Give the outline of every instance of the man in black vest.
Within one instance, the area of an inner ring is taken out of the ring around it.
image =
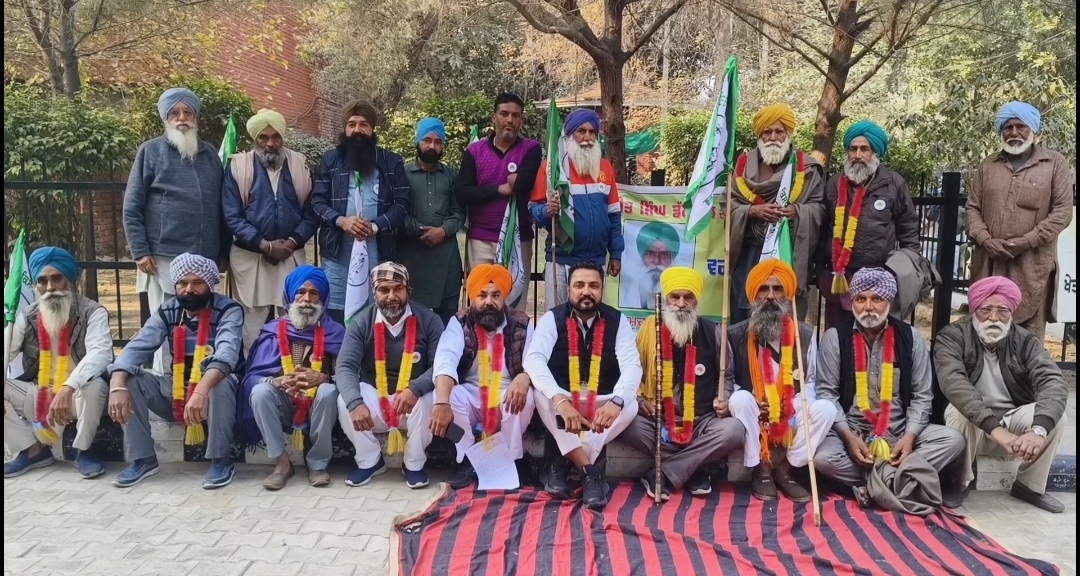
[[[721,460],[742,444],[745,428],[739,421],[729,415],[721,416],[715,402],[720,370],[716,323],[698,315],[698,299],[703,291],[703,281],[699,273],[688,267],[670,267],[660,275],[660,285],[666,300],[661,322],[661,357],[657,359],[656,316],[647,317],[638,331],[637,345],[644,370],[636,418],[621,437],[631,447],[653,458],[655,452],[656,409],[664,410],[664,428],[662,432],[662,473],[661,498],[667,500],[671,492],[684,487],[697,497],[711,493],[712,481],[706,466]],[[663,388],[670,391],[670,409],[666,393],[656,402],[656,362],[671,362],[670,382],[663,382]],[[655,468],[640,479],[650,497],[655,497]],[[685,383],[692,380],[693,395],[688,399]],[[693,355],[693,365],[687,366],[687,355]]]
[[[876,461],[886,461],[896,466],[915,453],[940,473],[964,452],[965,442],[962,434],[950,428],[929,423],[932,405],[930,349],[921,334],[911,326],[888,314],[891,302],[896,297],[897,285],[892,273],[882,268],[862,268],[852,277],[850,288],[854,318],[826,332],[821,341],[817,378],[817,393],[820,398],[835,402],[838,412],[832,431],[814,454],[817,472],[852,487],[861,506],[870,505],[869,494],[866,488],[867,478]],[[893,373],[893,385],[883,387],[892,397],[883,399],[882,373]],[[944,505],[951,508],[958,493],[945,494]],[[865,389],[856,383],[865,378]],[[878,417],[887,419],[875,427]]]
[[[466,432],[457,444],[457,459],[459,464],[448,480],[453,489],[462,489],[476,480],[476,473],[466,456],[466,451],[475,444],[474,425],[485,423],[485,432],[493,434],[500,429],[514,459],[521,459],[524,454],[522,438],[535,410],[529,375],[523,371],[523,358],[533,333],[532,325],[526,313],[507,306],[512,284],[511,275],[507,269],[497,264],[479,264],[470,271],[466,284],[471,305],[451,319],[438,344],[433,372],[436,389],[435,408],[430,429],[437,435],[442,436],[451,419]],[[481,387],[487,379],[493,392],[498,385],[499,413],[491,419],[485,418],[486,408],[481,401]],[[485,349],[491,364],[486,366],[480,356]],[[499,382],[491,382],[497,370],[499,374]],[[502,360],[501,370],[497,365],[497,354]]]
[[[537,410],[545,426],[554,438],[561,456],[549,454],[542,474],[546,492],[567,499],[570,494],[567,478],[569,462],[581,469],[583,481],[583,504],[590,509],[602,509],[608,502],[605,472],[605,446],[630,425],[637,414],[636,391],[641,381],[642,371],[633,331],[626,317],[616,309],[602,303],[604,271],[592,261],[573,265],[567,272],[568,303],[550,310],[541,318],[523,364],[536,389]],[[594,362],[599,362],[599,369],[591,370]]]

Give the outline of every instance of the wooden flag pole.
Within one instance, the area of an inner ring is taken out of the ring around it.
[[[733,266],[730,260],[731,230],[730,224],[732,205],[731,199],[732,191],[732,175],[729,171],[724,195],[725,211],[724,219],[725,233],[724,260],[722,317],[721,324],[719,382],[715,405],[726,400],[726,372],[728,341],[728,334],[731,299],[730,283],[733,270]]]
[[[798,379],[801,385],[801,395],[803,431],[805,436],[807,455],[808,469],[810,478],[813,513],[814,513],[814,526],[821,526],[821,511],[814,459],[815,453],[812,441],[806,383],[806,372],[802,350],[796,299],[793,297],[791,317],[794,324],[795,348],[799,369]]]
[[[655,419],[655,458],[654,463],[655,475],[654,502],[659,505],[662,500],[663,479],[662,468],[662,429],[663,423],[662,419],[663,387],[663,364],[661,340],[662,336],[662,294],[658,291],[655,295],[655,337],[656,341],[655,352],[655,401],[654,405]]]

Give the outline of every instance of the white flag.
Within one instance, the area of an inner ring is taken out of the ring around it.
[[[347,323],[351,322],[351,318],[367,304],[371,297],[369,253],[366,240],[354,239],[348,270],[344,315]]]
[[[14,258],[9,264],[9,277],[16,273],[20,274],[21,278],[18,304],[16,310],[16,314],[22,311],[34,301],[33,281],[30,277],[29,267],[25,251],[21,254],[21,267],[17,266]],[[7,376],[11,378],[17,378],[23,375],[24,371],[22,360],[22,355],[21,353],[8,364],[8,371]]]
[[[713,219],[713,203],[716,192],[723,189],[726,183],[724,177],[733,166],[735,145],[734,131],[738,99],[738,77],[736,56],[731,56],[727,62],[720,92],[701,146],[683,204],[688,211],[685,238],[692,239],[702,232]]]
[[[506,301],[510,307],[516,307],[526,294],[528,282],[523,264],[522,258],[520,234],[517,229],[517,215],[516,198],[512,198],[506,209],[495,252],[496,262],[507,268],[511,275],[512,281],[511,292]],[[507,242],[508,236],[510,240],[509,246]]]

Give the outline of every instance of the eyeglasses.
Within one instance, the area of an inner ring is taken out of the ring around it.
[[[995,318],[1004,321],[1011,319],[1012,311],[1004,307],[984,306],[976,309],[975,313],[978,318],[983,321],[987,321]]]

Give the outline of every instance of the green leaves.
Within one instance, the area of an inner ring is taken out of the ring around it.
[[[201,77],[175,77],[155,86],[141,90],[137,98],[132,117],[133,123],[140,142],[162,135],[162,122],[157,111],[157,100],[161,93],[169,87],[182,86],[189,88],[199,96],[201,104],[199,131],[200,138],[216,146],[222,141],[230,112],[235,114],[239,126],[242,127],[255,112],[253,101],[243,91],[226,81]],[[245,129],[238,129],[238,150],[250,149],[251,140]]]

